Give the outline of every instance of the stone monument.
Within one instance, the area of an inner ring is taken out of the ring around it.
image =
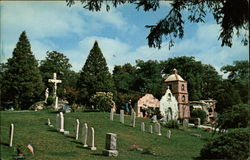
[[[106,136],[106,143],[104,151],[103,149],[103,154],[107,156],[114,156],[114,157],[118,156],[117,145],[117,134],[111,133],[107,133]]]

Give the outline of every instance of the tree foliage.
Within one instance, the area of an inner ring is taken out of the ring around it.
[[[86,61],[80,73],[80,76],[78,81],[77,84],[80,96],[81,101],[86,100],[88,103],[88,99],[97,92],[113,92],[114,94],[115,90],[114,83],[111,75],[109,72],[106,61],[98,45],[97,41],[96,40],[92,49],[91,49]]]
[[[35,58],[31,50],[31,46],[24,30],[21,34],[14,50],[12,58],[8,59],[7,65],[7,69],[4,74],[3,80],[2,82],[6,89],[4,95],[6,96],[2,100],[6,103],[11,101],[15,109],[26,109],[30,107],[33,103],[39,100],[41,93],[43,92],[44,86],[40,72],[38,67],[38,63]]]
[[[156,47],[160,48],[164,37],[169,43],[169,48],[174,45],[174,39],[178,37],[181,39],[184,35],[184,22],[183,16],[185,10],[187,13],[187,19],[191,22],[198,23],[205,22],[206,13],[211,12],[218,25],[221,27],[221,31],[218,36],[221,41],[221,46],[225,45],[231,47],[232,45],[232,41],[235,30],[237,37],[241,36],[243,45],[247,45],[249,40],[248,34],[249,24],[249,0],[243,0],[239,1],[235,0],[217,1],[207,1],[203,0],[197,1],[173,0],[171,4],[171,8],[165,17],[158,22],[154,25],[146,25],[146,27],[150,29],[150,33],[147,37],[149,47]],[[104,2],[108,12],[111,4],[114,7],[127,3],[135,4],[138,11],[142,6],[144,11],[148,11],[151,10],[156,11],[160,6],[160,0],[149,0],[151,1],[143,0],[115,0],[108,3],[108,0],[96,0],[92,1],[86,0],[80,0],[84,8],[93,11],[100,11],[103,6]],[[66,0],[68,6],[73,5],[75,0]],[[242,30],[245,33],[241,33]]]
[[[90,103],[93,105],[95,110],[99,111],[103,111],[110,112],[110,111],[114,104],[113,98],[113,94],[110,92],[104,93],[106,92],[97,92],[96,94],[92,95],[90,99]]]

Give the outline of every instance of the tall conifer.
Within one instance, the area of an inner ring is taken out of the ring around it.
[[[78,89],[79,89],[82,100],[84,99],[88,101],[89,97],[97,92],[114,92],[114,83],[111,75],[108,69],[106,61],[98,45],[97,41],[96,40],[92,49],[91,49],[86,61],[81,71],[80,76],[78,83]]]
[[[13,52],[13,57],[9,59],[8,58],[6,74],[5,73],[4,82],[6,86],[7,90],[6,94],[8,95],[9,101],[12,101],[16,109],[27,109],[33,103],[38,100],[40,96],[44,89],[44,87],[38,66],[38,63],[32,53],[30,43],[26,35],[25,31],[23,31],[20,36],[19,39],[18,44],[17,42],[16,47]]]

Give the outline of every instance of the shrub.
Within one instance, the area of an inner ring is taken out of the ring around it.
[[[201,119],[201,123],[204,123],[206,119],[207,116],[205,111],[198,109],[194,110],[192,110],[191,113],[190,112],[192,118],[200,118]]]
[[[54,98],[51,96],[50,95],[47,99],[47,106],[49,106],[53,104],[54,102]]]
[[[249,136],[248,129],[246,128],[243,128],[239,129],[234,129],[230,130],[226,133],[224,133],[218,137],[214,138],[210,141],[202,148],[200,153],[201,155],[200,159],[229,159],[240,160],[244,160],[248,158],[249,148]]]
[[[174,128],[178,129],[179,128],[178,121],[176,120],[171,120],[169,121],[164,125],[168,128]]]
[[[110,92],[104,93],[106,92],[97,92],[96,94],[91,97],[90,101],[93,106],[94,104],[95,109],[99,111],[104,111],[109,112],[110,110],[113,106],[113,94]]]

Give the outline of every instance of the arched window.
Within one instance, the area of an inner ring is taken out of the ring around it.
[[[185,102],[185,96],[183,94],[182,99],[182,101]]]
[[[168,93],[168,100],[171,100],[171,93]]]
[[[185,89],[185,85],[183,83],[181,86],[181,90],[184,91]]]

